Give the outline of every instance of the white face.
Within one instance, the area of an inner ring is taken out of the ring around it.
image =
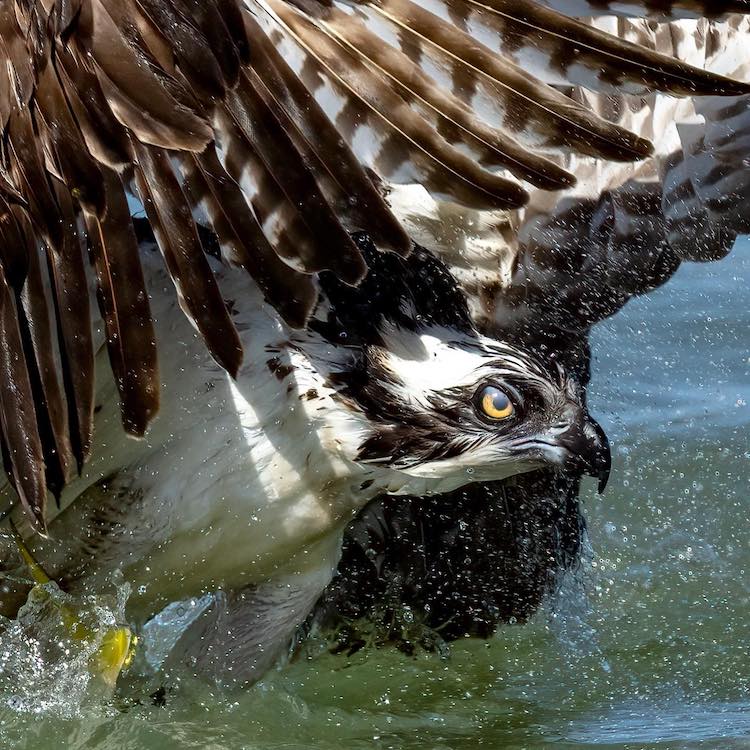
[[[422,486],[434,481],[437,491],[443,492],[473,481],[491,481],[551,465],[561,467],[578,463],[583,469],[599,471],[607,461],[603,435],[584,409],[577,386],[560,373],[550,372],[528,354],[501,342],[436,328],[417,334],[396,329],[385,332],[383,347],[369,347],[366,375],[356,388],[343,391],[367,418],[368,431],[359,446],[357,461],[422,479]]]

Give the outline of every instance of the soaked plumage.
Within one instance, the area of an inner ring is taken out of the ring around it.
[[[248,679],[258,675],[313,606],[337,565],[343,528],[369,501],[383,494],[427,497],[552,467],[556,498],[574,511],[577,482],[585,471],[606,479],[609,455],[603,433],[586,414],[584,365],[541,340],[585,327],[622,304],[632,290],[612,282],[603,298],[580,304],[576,269],[590,275],[585,252],[560,255],[557,236],[511,264],[521,276],[465,283],[458,240],[434,243],[465,287],[427,250],[412,251],[410,235],[434,228],[390,188],[411,183],[462,216],[520,210],[532,196],[574,188],[581,157],[631,163],[653,152],[637,121],[620,124],[561,86],[642,98],[656,91],[728,101],[749,93],[749,83],[691,66],[639,40],[629,41],[571,17],[592,10],[587,3],[380,0],[336,3],[274,0],[11,0],[0,7],[0,128],[0,445],[9,482],[6,505],[25,532],[50,530],[32,544],[50,573],[71,585],[93,585],[113,567],[123,567],[144,592],[141,613],[187,593],[224,588],[227,599],[205,616],[181,649],[218,674],[226,667],[227,631],[237,632],[234,675]],[[616,4],[617,13],[717,18],[747,11],[744,3],[685,2]],[[635,287],[658,284],[673,268],[668,257],[655,273],[637,268]],[[689,154],[698,161],[723,139],[715,133]],[[691,187],[703,207],[715,212],[705,195],[714,178]],[[485,325],[487,336],[475,331],[464,291]],[[640,219],[654,209],[651,194],[629,213]],[[134,197],[144,209],[147,229],[130,217]],[[607,256],[597,267],[613,278],[619,264]],[[512,217],[506,230],[520,239],[525,234]],[[561,223],[589,226],[574,212]],[[684,226],[668,210],[671,234]]]
[[[306,331],[290,329],[237,269],[216,269],[223,288],[231,295],[231,315],[249,356],[233,379],[214,362],[179,310],[177,298],[162,291],[168,280],[152,248],[143,250],[166,386],[171,396],[144,439],[135,442],[121,431],[112,383],[101,377],[95,426],[99,438],[81,476],[61,493],[61,512],[49,511],[51,538],[31,538],[31,550],[51,577],[73,592],[103,588],[114,569],[120,568],[137,593],[130,602],[131,616],[144,619],[172,600],[217,591],[240,595],[248,616],[262,600],[268,610],[259,625],[275,635],[262,645],[262,659],[284,646],[329,582],[338,561],[343,529],[369,501],[384,493],[426,497],[471,483],[503,478],[547,466],[607,478],[610,452],[602,431],[588,415],[575,382],[516,347],[477,335],[455,284],[435,257],[418,248],[404,261],[394,254],[382,255],[362,235],[355,239],[372,266],[367,278],[358,290],[324,277],[320,301]],[[230,655],[204,656],[193,665],[205,673],[242,680],[258,677],[258,632],[250,628],[247,643],[236,637]],[[481,398],[488,386],[504,396],[511,408],[497,415]],[[299,603],[290,610],[269,606],[288,596]],[[7,540],[5,567],[13,569],[14,548]],[[440,309],[430,306],[453,295],[458,304]],[[210,640],[200,628],[188,637],[203,645]],[[106,371],[107,363],[101,351],[97,366]]]
[[[459,279],[483,332],[514,341],[560,363],[585,391],[589,378],[588,333],[595,322],[615,313],[635,295],[646,294],[667,281],[684,261],[721,259],[729,251],[737,235],[748,232],[750,175],[747,135],[749,96],[686,99],[592,92],[578,86],[569,93],[605,116],[652,139],[655,156],[635,164],[603,163],[567,152],[559,161],[579,178],[576,187],[555,194],[531,188],[527,206],[511,212],[479,213],[434,201],[419,188],[398,188],[389,196],[412,235],[438,252]],[[339,648],[353,649],[374,638],[393,642],[405,650],[471,634],[487,636],[501,623],[522,622],[535,613],[543,597],[558,590],[562,575],[578,565],[585,523],[578,502],[578,481],[550,472],[536,472],[502,482],[473,485],[426,502],[418,498],[377,501],[347,531],[340,572],[322,598],[310,623],[337,634]],[[657,25],[638,18],[599,18],[591,23],[608,32],[675,55],[687,62],[745,79],[749,71],[744,51],[750,31],[747,17],[732,16],[723,21],[681,20]]]

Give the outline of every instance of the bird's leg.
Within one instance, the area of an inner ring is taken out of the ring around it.
[[[213,603],[188,627],[170,653],[164,666],[167,672],[174,668],[187,668],[199,677],[213,680],[224,685],[248,685],[257,680],[283,656],[289,647],[297,630],[312,609],[331,578],[339,557],[340,538],[337,534],[334,540],[325,540],[323,550],[318,547],[323,563],[304,570],[288,571],[264,582],[255,583],[234,591],[217,593]]]
[[[58,612],[63,626],[71,641],[84,645],[99,640],[99,645],[90,657],[89,666],[92,676],[109,688],[113,688],[121,671],[131,663],[134,654],[137,638],[126,625],[117,625],[106,628],[103,634],[84,624],[81,614],[75,606],[50,595],[49,585],[57,586],[30,551],[12,521],[10,531],[22,560],[26,564],[34,584],[29,596],[34,596],[39,600],[50,601]]]

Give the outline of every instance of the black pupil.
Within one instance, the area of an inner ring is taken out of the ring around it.
[[[500,412],[505,411],[509,405],[509,400],[506,394],[497,389],[494,388],[489,390],[492,395],[492,404],[494,409]]]

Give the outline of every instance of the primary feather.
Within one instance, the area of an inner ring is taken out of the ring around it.
[[[654,142],[654,156],[636,164],[606,164],[570,152],[561,157],[560,164],[578,176],[578,183],[561,194],[529,188],[529,201],[522,209],[484,214],[440,204],[411,186],[392,194],[392,202],[416,240],[441,252],[469,294],[475,315],[495,333],[551,327],[550,335],[578,337],[600,319],[617,311],[634,295],[646,293],[665,282],[684,261],[707,261],[726,256],[738,235],[750,231],[750,164],[749,160],[750,95],[685,99],[589,91],[578,86],[569,93],[623,126],[638,130]],[[720,22],[682,20],[659,26],[636,19],[598,19],[596,25],[647,46],[660,48],[691,65],[721,70],[738,79],[748,77],[750,68],[742,51],[750,37],[749,18],[736,16]]]
[[[366,230],[381,249],[407,254],[410,242],[382,196],[377,182],[420,182],[434,195],[473,208],[514,208],[527,201],[528,190],[513,177],[549,191],[574,183],[572,173],[554,161],[560,149],[616,160],[640,159],[651,152],[649,143],[553,87],[576,82],[596,90],[735,95],[748,91],[747,84],[699,70],[653,50],[619,39],[535,2],[456,0],[341,2],[238,0],[11,0],[0,9],[0,124],[5,136],[2,152],[4,331],[6,393],[23,392],[31,400],[20,415],[9,402],[2,407],[6,465],[23,501],[43,526],[46,488],[59,489],[88,456],[92,439],[93,355],[90,312],[85,294],[85,253],[93,259],[110,358],[127,431],[142,436],[159,408],[159,378],[151,319],[126,202],[129,191],[139,196],[184,309],[217,361],[232,374],[240,367],[243,349],[206,255],[197,218],[211,225],[223,258],[246,269],[287,322],[303,326],[317,298],[315,275],[326,270],[355,285],[367,270],[350,233]],[[40,273],[49,275],[51,298],[40,300]],[[698,3],[674,3],[675,10],[710,12]],[[735,2],[719,12],[742,10]]]

